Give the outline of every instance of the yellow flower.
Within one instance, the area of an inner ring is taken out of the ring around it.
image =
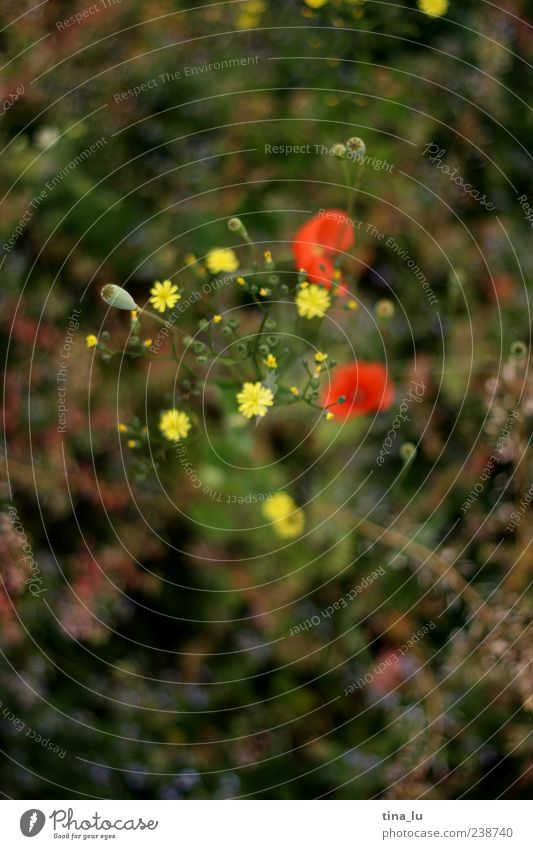
[[[236,278],[236,283],[241,286],[244,286],[246,282],[244,278],[241,276],[240,276]]]
[[[448,0],[418,0],[418,5],[421,11],[432,17],[438,17],[444,15],[448,10]]]
[[[250,419],[254,416],[258,416],[262,417],[267,414],[268,407],[273,406],[273,394],[271,390],[265,387],[259,381],[254,383],[248,382],[244,383],[241,391],[237,394],[238,410],[245,418]]]
[[[127,446],[131,449],[132,449],[136,448],[138,444],[136,440],[132,439],[129,439],[127,442]]]
[[[240,264],[234,251],[230,249],[216,249],[209,252],[206,260],[208,269],[212,274],[216,274],[220,272],[232,272],[236,271]]]
[[[327,0],[304,0],[304,2],[309,8],[314,9],[319,9],[323,7],[329,1]]]
[[[290,389],[291,394],[296,397],[299,396],[300,392],[300,390],[295,386],[291,386]]]
[[[150,302],[156,310],[162,313],[167,309],[172,309],[181,298],[181,295],[178,294],[178,286],[174,284],[168,279],[162,282],[156,281],[150,292],[152,296]]]
[[[264,361],[266,365],[270,368],[277,368],[277,362],[276,357],[272,354],[270,353]]]
[[[322,352],[318,351],[315,355],[314,358],[316,363],[323,363],[328,357],[328,355]]]
[[[303,289],[307,289],[309,286],[310,285],[308,281],[305,280],[300,283],[299,288],[303,290]]]
[[[219,324],[222,320],[222,316],[219,314],[217,314],[213,316],[212,320],[214,324]]]
[[[96,346],[98,342],[98,340],[96,336],[92,334],[90,334],[86,336],[86,344],[87,348],[91,348]]]
[[[326,419],[329,421],[335,419],[335,415],[330,411],[326,413]]]
[[[133,322],[134,321],[138,318],[138,310],[133,310],[130,312],[130,316]]]
[[[331,298],[327,290],[317,285],[312,284],[306,289],[299,291],[296,296],[296,303],[298,311],[298,315],[309,320],[317,317],[322,319],[331,305]]]
[[[191,426],[190,417],[185,413],[176,409],[171,409],[161,413],[159,424],[159,428],[165,438],[171,441],[175,441],[186,438]]]
[[[268,297],[271,293],[269,289],[262,287],[261,289],[260,287],[259,294],[263,297]]]
[[[118,426],[118,430],[120,433],[124,433],[128,432],[128,428],[125,424],[121,423],[119,423]]]
[[[294,538],[300,535],[303,531],[305,524],[305,516],[303,510],[297,506],[293,498],[286,493],[281,492],[276,494],[268,501],[263,504],[263,513],[266,518],[272,522],[275,532],[282,538]]]
[[[150,338],[143,340],[143,343],[142,343],[145,348],[148,349],[151,347],[152,343],[152,339]]]
[[[272,254],[270,250],[265,250],[263,255],[266,263],[268,264],[272,263]]]
[[[347,305],[349,310],[356,311],[359,307],[359,305],[357,301],[353,299],[352,299],[350,300],[349,300]]]

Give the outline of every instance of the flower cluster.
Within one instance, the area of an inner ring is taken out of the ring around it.
[[[296,270],[280,271],[270,249],[259,255],[240,219],[230,218],[227,228],[244,242],[242,258],[232,248],[217,248],[208,252],[204,263],[192,255],[186,257],[187,267],[201,284],[203,293],[216,292],[216,309],[168,279],[154,282],[142,307],[129,292],[113,283],[103,287],[102,297],[109,306],[130,311],[130,330],[126,346],[111,347],[109,331],[87,335],[87,346],[96,349],[106,361],[116,354],[153,360],[161,357],[161,339],[171,342],[168,359],[176,361],[183,376],[177,382],[172,404],[160,411],[157,426],[121,423],[118,430],[126,435],[128,446],[139,450],[155,446],[164,453],[166,444],[186,440],[198,419],[194,401],[210,383],[219,393],[210,392],[210,405],[218,398],[233,399],[233,414],[237,413],[247,422],[255,418],[257,424],[278,407],[308,409],[327,422],[345,423],[350,418],[388,411],[394,399],[394,387],[384,363],[343,357],[343,338],[357,339],[358,299],[350,296],[350,279],[341,272],[344,255],[355,245],[353,219],[341,209],[323,209],[298,228],[291,246]],[[280,491],[263,505],[264,514],[280,538],[296,538],[304,531],[305,515],[290,495]],[[394,304],[381,298],[375,306],[376,321],[384,327],[394,316]],[[147,322],[161,325],[155,345],[151,336],[142,340],[141,329]],[[216,275],[225,272],[223,293],[218,292]],[[345,314],[330,321],[330,313],[336,309]],[[343,334],[334,334],[341,320],[344,324]],[[360,150],[363,143],[355,138],[352,146]],[[301,340],[310,347],[302,357]],[[298,334],[293,333],[295,320],[300,319]],[[249,308],[241,316],[240,304]],[[209,366],[208,381],[204,369]]]

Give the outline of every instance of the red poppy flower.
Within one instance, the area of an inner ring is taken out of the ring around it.
[[[323,393],[322,402],[338,419],[344,420],[351,417],[378,411],[384,411],[390,408],[394,397],[394,385],[388,379],[386,370],[382,363],[375,362],[353,362],[334,369],[330,384]],[[342,403],[335,403],[340,396],[344,396],[346,400]]]
[[[335,273],[334,260],[338,253],[349,250],[353,245],[355,240],[353,225],[347,221],[346,213],[337,209],[322,210],[308,221],[297,231],[292,244],[293,253],[297,268],[305,270],[310,281],[331,289]],[[341,292],[347,295],[347,290],[340,285]]]

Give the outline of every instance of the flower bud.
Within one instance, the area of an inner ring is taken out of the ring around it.
[[[109,306],[124,310],[130,311],[139,309],[132,297],[125,289],[115,284],[108,284],[101,289],[101,296],[105,303]]]
[[[237,217],[233,217],[229,219],[227,226],[229,230],[236,233],[243,230],[244,226],[241,220]]]
[[[375,313],[378,319],[380,319],[383,321],[389,321],[394,316],[395,312],[395,307],[393,302],[388,299],[384,298],[377,301],[375,307]]]
[[[335,158],[342,159],[345,157],[347,148],[344,144],[340,143],[336,143],[332,148],[332,153]]]
[[[265,329],[268,330],[272,330],[276,329],[276,323],[273,319],[269,319],[265,321]]]
[[[416,446],[410,442],[406,442],[401,445],[399,453],[402,460],[405,465],[412,460],[416,456],[417,450]]]
[[[527,354],[527,348],[526,344],[522,341],[514,341],[511,346],[510,352],[513,359],[520,360],[525,358]]]

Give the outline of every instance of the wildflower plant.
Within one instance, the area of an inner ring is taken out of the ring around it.
[[[291,415],[296,420],[304,409],[327,427],[350,418],[387,410],[394,394],[385,364],[358,360],[357,337],[359,298],[352,297],[354,282],[346,260],[356,241],[352,218],[340,208],[322,210],[301,224],[291,241],[292,258],[277,260],[272,250],[255,245],[241,219],[233,216],[228,222],[228,233],[242,240],[240,247],[215,247],[202,259],[187,253],[187,280],[157,282],[136,301],[127,290],[114,284],[103,288],[102,299],[111,307],[130,311],[130,336],[123,350],[90,336],[86,344],[96,347],[106,361],[117,355],[145,359],[155,364],[175,362],[174,394],[166,394],[171,403],[148,415],[144,431],[128,426],[126,445],[165,457],[171,445],[205,438],[205,399],[226,418],[227,427],[235,427],[239,416],[242,428],[253,419],[257,425]],[[282,516],[291,496],[287,494],[265,508],[264,515],[271,518],[276,531],[287,538],[296,537],[304,525],[298,508]],[[340,160],[349,149],[358,154],[366,148],[359,138],[338,146]],[[194,385],[194,393],[180,390]]]

